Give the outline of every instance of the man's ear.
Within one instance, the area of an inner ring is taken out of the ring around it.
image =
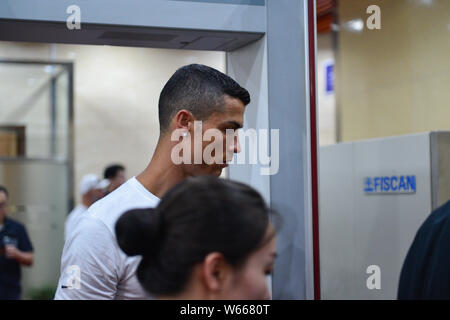
[[[202,274],[205,286],[207,287],[207,289],[215,293],[219,292],[222,290],[227,279],[230,276],[231,268],[224,258],[223,254],[216,252],[214,252],[207,255],[203,262],[202,267]]]
[[[185,129],[189,131],[192,127],[193,129],[193,124],[195,119],[192,113],[191,112],[184,109],[180,110],[179,110],[174,118],[175,124],[175,129]]]

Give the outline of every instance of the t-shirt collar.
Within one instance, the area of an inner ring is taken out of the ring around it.
[[[129,180],[132,185],[141,193],[147,198],[151,199],[149,200],[158,201],[158,203],[160,199],[148,190],[137,180],[135,176]]]

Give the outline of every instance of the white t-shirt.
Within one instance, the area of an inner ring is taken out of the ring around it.
[[[136,273],[141,257],[129,257],[118,247],[115,231],[115,223],[121,215],[130,209],[156,207],[160,199],[147,190],[137,179],[133,177],[109,195],[93,204],[78,222],[65,243],[61,261],[61,273],[55,297],[56,300],[71,299],[151,299],[138,282]]]
[[[69,235],[73,230],[78,223],[80,219],[88,208],[84,205],[80,204],[73,209],[68,216],[66,220],[65,227],[65,240],[66,242]]]

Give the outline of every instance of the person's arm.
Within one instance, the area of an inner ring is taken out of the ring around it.
[[[85,218],[79,222],[79,224],[70,234],[66,242],[63,252],[61,262],[61,273],[57,289],[55,296],[55,300],[109,300],[114,299],[116,295],[119,278],[118,274],[120,269],[116,241],[108,228],[100,221],[96,219]]]
[[[32,266],[34,261],[34,256],[33,252],[23,252],[15,247],[13,246],[7,245],[5,248],[5,256],[10,259],[14,259],[19,262],[19,264],[26,266]]]
[[[20,265],[27,266],[32,266],[34,262],[33,246],[26,230],[25,226],[21,225],[20,224],[18,234],[18,247],[6,245],[5,250],[5,256],[11,259],[15,259]]]

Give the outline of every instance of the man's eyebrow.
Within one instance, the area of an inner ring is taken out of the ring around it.
[[[236,121],[228,121],[224,122],[224,125],[232,125],[235,129],[239,129],[243,127],[244,126],[240,123]]]

